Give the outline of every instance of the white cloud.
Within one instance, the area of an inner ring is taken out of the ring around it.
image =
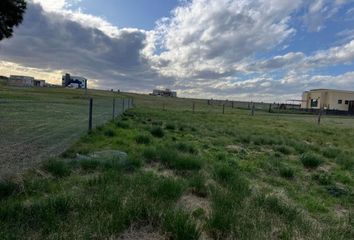
[[[295,29],[291,28],[288,24],[290,14],[300,5],[300,1],[263,0],[253,1],[234,1],[222,0],[218,1],[206,0],[194,0],[176,8],[170,19],[165,19],[159,23],[158,34],[160,35],[161,47],[164,51],[159,56],[158,61],[162,73],[168,76],[206,78],[210,75],[213,78],[227,74],[232,74],[237,64],[250,57],[257,52],[269,50],[281,43],[295,33]]]

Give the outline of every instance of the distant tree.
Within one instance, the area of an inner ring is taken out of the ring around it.
[[[13,28],[21,23],[23,19],[23,15],[26,9],[26,1],[24,0],[0,0],[0,41],[5,38],[8,38],[12,36],[13,32]]]

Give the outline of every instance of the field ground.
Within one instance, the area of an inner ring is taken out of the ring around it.
[[[88,128],[88,113],[89,109],[88,100],[85,91],[55,88],[15,88],[0,86],[0,163],[1,167],[0,176],[7,172],[22,171],[27,168],[33,166],[42,160],[49,157],[58,155],[75,142]],[[105,91],[91,91],[88,92],[89,97],[94,97],[94,102],[93,121],[94,125],[100,125],[112,118],[112,99],[113,93]],[[116,114],[122,111],[122,105],[117,103]]]
[[[203,100],[194,100],[196,112],[192,114],[192,101],[187,99],[171,99],[137,95],[133,95],[137,107],[130,110],[121,117],[95,129],[91,134],[83,136],[59,158],[52,158],[25,174],[3,180],[0,185],[0,236],[7,239],[233,239],[354,239],[354,119],[339,117],[324,117],[321,125],[316,125],[316,116],[257,112],[254,117],[246,110],[228,108],[223,115],[221,106],[207,106]]]

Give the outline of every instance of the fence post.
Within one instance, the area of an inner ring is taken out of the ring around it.
[[[225,102],[223,105],[223,114],[225,114]]]
[[[271,113],[272,109],[272,104],[270,104],[269,107],[269,113]]]
[[[317,125],[320,125],[322,112],[322,109],[319,110],[319,111],[317,123],[319,124]]]
[[[255,108],[255,103],[252,104],[251,115],[254,116]]]
[[[195,112],[195,103],[193,101],[193,105],[192,108],[194,114]]]
[[[115,98],[113,98],[113,103],[112,116],[112,120],[116,119],[115,118]]]
[[[92,130],[92,120],[93,104],[93,98],[90,98],[89,105],[89,122],[88,131],[91,132]]]

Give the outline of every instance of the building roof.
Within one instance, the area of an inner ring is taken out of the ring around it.
[[[354,91],[343,90],[333,89],[312,89],[308,91],[304,91],[307,92],[322,91],[338,92],[349,93],[354,94]]]

